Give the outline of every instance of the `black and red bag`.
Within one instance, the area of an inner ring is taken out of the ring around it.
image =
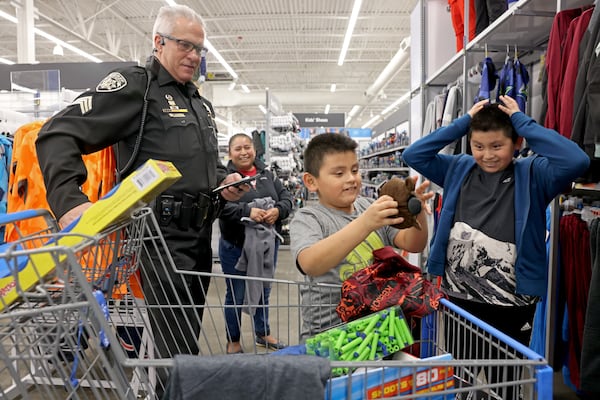
[[[438,309],[439,299],[447,297],[444,292],[423,276],[420,268],[409,263],[390,246],[373,251],[374,263],[356,272],[343,282],[341,290],[341,300],[336,309],[339,316],[345,322],[373,313],[394,305],[400,305],[406,317],[422,317]]]

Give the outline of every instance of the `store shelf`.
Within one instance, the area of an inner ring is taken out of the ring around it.
[[[398,151],[398,150],[402,151],[408,146],[402,145],[404,146],[399,146],[391,147],[366,154],[360,156],[359,159],[362,160],[371,158],[375,156],[383,155],[388,154],[392,152]]]
[[[506,55],[507,45],[511,55],[516,47],[520,54],[537,50],[542,50],[548,40],[553,18],[556,14],[557,2],[545,0],[520,0],[519,2],[513,3],[505,13],[467,44],[466,49],[461,51],[456,54],[426,80],[426,84],[430,86],[445,85],[456,80],[463,72],[463,58],[467,57],[468,66],[483,59],[486,49],[489,56],[497,63],[501,63]],[[562,9],[578,7],[590,4],[592,0],[563,0]]]
[[[406,167],[379,167],[377,168],[362,168],[361,170],[365,172],[404,172],[408,173],[410,168]]]

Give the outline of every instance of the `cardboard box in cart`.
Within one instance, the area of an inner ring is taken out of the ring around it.
[[[95,203],[76,221],[62,232],[93,236],[129,217],[131,211],[147,204],[182,176],[171,162],[150,159],[132,173],[104,197]],[[22,291],[27,291],[35,284],[39,283],[40,279],[54,270],[55,262],[49,253],[35,253],[23,259],[17,267],[18,271],[17,282],[14,278],[14,265],[0,265],[0,312],[18,298],[17,284]],[[84,240],[85,236],[75,235],[66,235],[51,245],[74,246]],[[12,243],[6,243],[1,251],[6,251]]]
[[[394,397],[413,393],[413,387],[416,387],[415,392],[419,394],[430,393],[433,395],[421,398],[431,400],[450,400],[455,398],[454,394],[447,394],[447,390],[454,387],[453,367],[444,366],[444,361],[453,359],[451,354],[445,354],[428,358],[422,359],[400,352],[401,356],[396,360],[420,361],[425,365],[416,368],[416,374],[414,367],[395,367],[387,366],[383,368],[370,369],[367,371],[361,368],[353,373],[351,377],[345,376],[330,379],[327,384],[325,398],[327,400],[349,399],[356,400],[365,400]],[[441,365],[434,366],[439,361]]]

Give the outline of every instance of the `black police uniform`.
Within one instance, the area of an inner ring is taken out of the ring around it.
[[[201,97],[193,83],[180,84],[164,69],[155,57],[150,57],[147,67],[128,67],[110,73],[95,89],[86,92],[42,126],[36,143],[38,156],[47,189],[48,203],[58,219],[70,209],[88,200],[78,187],[86,180],[86,170],[79,154],[94,152],[119,142],[118,164],[121,168],[131,158],[140,127],[144,95],[147,89],[147,113],[144,122],[143,137],[132,170],[150,158],[171,161],[183,176],[156,200],[159,205],[165,200],[172,206],[188,202],[194,206],[192,213],[173,215],[171,209],[166,213],[156,210],[162,232],[178,269],[210,272],[212,265],[211,234],[214,213],[213,203],[206,204],[207,194],[228,175],[219,159],[216,126],[214,122],[212,105]],[[209,279],[186,279],[170,270],[141,269],[145,299],[150,308],[152,304],[170,305],[171,314],[164,314],[164,310],[151,312],[153,331],[160,358],[180,353],[198,354],[198,339],[203,307],[176,308],[177,304],[204,305],[204,294],[208,289]],[[171,291],[166,279],[172,279],[175,289]],[[202,221],[205,211],[212,215]],[[199,212],[198,204],[207,205]]]

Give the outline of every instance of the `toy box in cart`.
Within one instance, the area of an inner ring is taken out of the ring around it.
[[[77,220],[63,231],[71,234],[60,237],[46,245],[71,247],[82,241],[85,237],[97,234],[127,217],[132,210],[146,204],[181,177],[176,168],[169,162],[153,160],[149,160],[124,179],[124,180],[103,198],[95,203]],[[41,278],[50,273],[55,268],[55,261],[45,253],[41,252],[23,260],[16,265],[0,264],[0,312],[17,299],[17,285],[21,291],[27,291]],[[19,243],[7,243],[0,248],[0,252],[20,250]],[[15,270],[18,274],[16,280]]]
[[[419,393],[442,392],[453,387],[453,368],[448,366],[436,366],[435,361],[452,359],[450,353],[424,359],[421,365],[407,366],[402,361],[416,362],[420,359],[401,351],[414,343],[411,330],[400,306],[393,306],[380,311],[326,330],[306,340],[306,353],[316,355],[345,363],[343,367],[332,368],[333,377],[328,381],[325,398],[329,400],[342,399],[362,400],[382,398]],[[381,360],[381,368],[360,368],[361,362]],[[426,398],[433,400],[453,399],[455,396],[434,395]],[[382,361],[392,358],[392,365]],[[353,363],[359,368],[352,368]]]
[[[454,387],[453,367],[445,365],[435,366],[437,361],[442,365],[444,361],[452,360],[452,354],[447,354],[421,359],[400,351],[393,361],[386,362],[386,367],[371,369],[358,369],[350,376],[341,376],[328,380],[325,395],[325,400],[366,400],[427,393],[432,395],[420,398],[430,400],[451,400],[455,398],[454,394],[448,394],[448,390]],[[414,361],[424,366],[414,368],[410,366],[391,366],[394,361]]]

